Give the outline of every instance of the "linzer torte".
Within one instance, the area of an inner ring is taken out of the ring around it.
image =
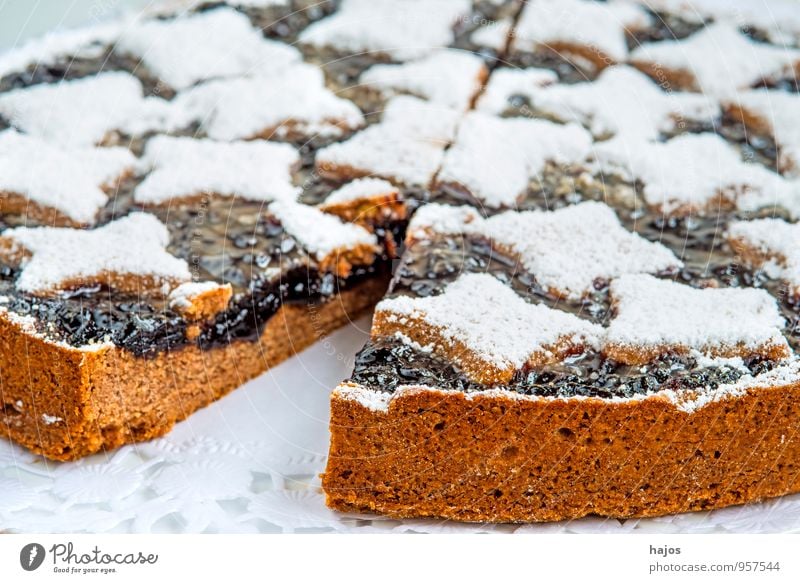
[[[8,437],[52,459],[67,460],[163,434],[176,422],[375,306],[372,333],[350,376],[331,393],[331,450],[323,480],[328,505],[339,510],[478,521],[543,521],[585,516],[647,516],[739,504],[798,491],[800,350],[800,194],[796,72],[800,66],[800,12],[785,0],[763,0],[780,19],[710,1],[474,0],[209,1],[169,0],[137,15],[32,41],[0,57],[0,365],[3,426]]]

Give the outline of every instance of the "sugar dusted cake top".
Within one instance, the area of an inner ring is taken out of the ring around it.
[[[710,387],[740,387],[790,367],[800,344],[793,325],[798,285],[795,229],[800,212],[796,92],[791,82],[799,61],[792,15],[772,25],[746,6],[735,15],[722,3],[699,0],[694,19],[680,2],[654,2],[655,16],[642,1],[537,0],[520,5],[453,0],[385,2],[350,0],[292,13],[292,3],[250,0],[223,7],[192,1],[76,33],[61,33],[0,58],[0,235],[4,310],[51,340],[78,346],[109,341],[138,353],[194,342],[207,350],[233,339],[252,339],[284,303],[314,304],[394,271],[394,281],[352,379],[360,386],[385,392],[412,386],[535,397],[641,398],[661,391],[694,392],[701,404]],[[662,297],[660,318],[646,319]]]

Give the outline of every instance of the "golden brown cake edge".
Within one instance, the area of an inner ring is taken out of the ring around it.
[[[0,401],[2,416],[2,435],[50,459],[66,461],[167,434],[174,424],[268,369],[287,359],[373,307],[386,290],[387,277],[375,277],[339,294],[324,303],[307,305],[285,304],[267,323],[258,341],[236,341],[224,347],[204,349],[191,345],[160,353],[152,358],[138,357],[127,350],[107,345],[91,349],[78,349],[55,343],[33,333],[20,319],[0,313]]]
[[[743,504],[800,491],[800,439],[796,434],[800,408],[800,382],[785,386],[750,389],[742,395],[724,397],[689,412],[661,394],[638,400],[516,398],[498,391],[468,396],[461,392],[419,388],[406,391],[391,400],[387,410],[369,407],[337,390],[331,398],[331,454],[322,480],[328,507],[345,512],[372,512],[396,518],[432,517],[474,522],[534,522],[573,519],[589,515],[628,518],[673,514]]]

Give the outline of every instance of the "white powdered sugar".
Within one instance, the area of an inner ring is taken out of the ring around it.
[[[697,367],[706,368],[726,368],[733,369],[746,374],[750,374],[750,370],[746,365],[742,357],[712,357],[695,350],[691,350],[688,355],[694,359]]]
[[[348,382],[343,382],[334,389],[332,396],[340,398],[355,401],[364,407],[373,411],[380,412],[388,412],[389,404],[395,396],[395,393],[375,391],[357,384]]]
[[[663,143],[618,139],[596,144],[594,154],[604,172],[618,173],[627,179],[642,181],[645,202],[667,213],[712,212],[720,206],[732,205],[742,210],[751,210],[778,205],[784,206],[794,214],[800,211],[800,202],[797,195],[797,186],[759,164],[743,162],[735,148],[716,134],[685,134]]]
[[[421,321],[434,328],[444,345],[431,347],[435,351],[462,361],[463,356],[457,346],[465,346],[469,352],[466,358],[482,361],[500,370],[518,370],[531,361],[534,355],[549,361],[554,357],[552,350],[563,342],[575,346],[597,346],[602,328],[568,313],[539,304],[529,304],[509,287],[487,274],[467,274],[448,285],[442,294],[430,297],[415,298],[404,296],[383,300],[376,306],[376,312],[402,325],[414,326],[414,321]]]
[[[736,90],[750,87],[764,80],[775,80],[787,77],[794,78],[794,70],[800,63],[800,51],[769,45],[751,40],[730,23],[719,23],[707,27],[685,40],[670,40],[645,44],[632,51],[630,61],[636,65],[649,69],[651,74],[657,77],[665,72],[672,72],[689,80],[689,87],[686,81],[679,81],[680,87],[696,90],[710,96],[728,96],[734,94]]]
[[[192,282],[182,283],[170,292],[168,298],[168,304],[170,308],[181,311],[191,308],[196,300],[205,294],[218,291],[222,288],[230,287],[230,284],[221,284],[211,281],[203,281],[201,282]]]
[[[295,132],[309,137],[317,135],[337,137],[364,124],[362,113],[352,102],[338,97],[325,87],[323,72],[313,65],[297,64],[272,74],[264,74],[243,78],[211,81],[178,94],[170,106],[163,129],[174,129],[188,126],[195,121],[209,137],[221,140],[248,139],[261,136],[282,138]]]
[[[81,147],[63,148],[34,137],[18,133],[14,130],[0,131],[0,192],[18,195],[42,207],[52,209],[76,223],[91,224],[99,210],[106,204],[108,197],[102,189],[106,186],[112,186],[125,174],[133,170],[136,160],[131,152],[123,148],[105,148]]]
[[[351,181],[329,194],[324,201],[322,207],[328,205],[366,200],[374,197],[390,195],[399,195],[399,191],[396,187],[386,180],[373,178],[362,178]]]
[[[513,25],[512,20],[507,18],[497,21],[484,23],[470,34],[470,42],[474,45],[491,49],[498,53],[506,51]]]
[[[796,0],[762,0],[746,2],[734,2],[730,0],[630,0],[659,13],[676,15],[689,22],[698,23],[708,20],[718,21],[726,21],[739,27],[754,28],[764,33],[771,42],[778,45],[800,45],[800,13]]]
[[[420,210],[411,221],[408,232],[414,237],[423,238],[426,231],[455,235],[476,235],[491,239],[495,245],[506,248],[519,257],[521,262],[543,287],[575,300],[593,289],[596,281],[607,281],[625,274],[666,272],[682,266],[682,262],[665,246],[649,241],[625,229],[611,208],[600,202],[585,202],[554,211],[509,211],[483,220],[470,208],[429,205]]]
[[[617,346],[636,352],[659,354],[677,349],[694,349],[710,355],[748,356],[770,347],[778,347],[788,352],[788,344],[781,331],[785,323],[775,299],[763,290],[748,288],[698,289],[672,281],[658,279],[649,275],[638,274],[619,277],[611,282],[610,294],[616,315],[608,325],[605,346]]]
[[[481,88],[488,71],[482,59],[470,53],[454,50],[441,50],[417,60],[401,64],[374,65],[362,74],[358,81],[362,84],[376,89],[385,95],[404,93],[414,95],[455,109],[466,110]]]
[[[144,213],[134,213],[93,230],[45,227],[30,228],[20,227],[7,230],[0,235],[0,240],[11,247],[10,251],[15,254],[24,249],[29,254],[21,261],[22,269],[15,286],[23,292],[48,295],[63,290],[65,286],[106,284],[113,289],[122,278],[148,282],[146,286],[156,285],[164,293],[177,284],[191,279],[188,264],[183,260],[169,254],[165,248],[169,242],[168,228],[152,215]]]
[[[130,74],[121,72],[108,72],[92,77],[14,90],[0,95],[0,114],[8,120],[12,126],[26,133],[51,141],[71,145],[91,145],[99,143],[111,132],[120,128],[141,113],[145,103],[141,83]]]
[[[754,131],[766,130],[775,142],[778,148],[779,165],[784,172],[795,177],[800,177],[800,114],[800,98],[797,94],[784,91],[760,89],[740,92],[734,97],[726,101],[724,105],[734,109],[739,109],[743,112],[746,123],[751,118],[758,127]]]
[[[557,124],[549,121],[523,118],[500,118],[472,111],[465,116],[459,127],[454,143],[447,152],[436,180],[440,183],[455,183],[466,189],[479,201],[489,207],[495,208],[515,205],[525,193],[531,179],[539,175],[548,161],[560,164],[570,164],[582,162],[590,152],[592,141],[591,136],[581,127],[576,124]]]
[[[531,98],[542,88],[558,82],[558,75],[553,70],[538,68],[516,69],[510,68],[499,68],[493,71],[483,92],[477,102],[476,109],[486,113],[499,115],[508,109],[512,98],[516,97]]]
[[[6,52],[0,53],[0,78],[10,73],[21,72],[32,66],[52,65],[62,59],[89,58],[99,57],[116,39],[123,26],[123,20],[102,25],[52,32],[23,44]]]
[[[562,121],[574,121],[586,126],[596,138],[623,134],[628,137],[650,140],[658,138],[660,133],[672,131],[689,121],[710,122],[720,115],[719,104],[703,95],[677,92],[664,92],[646,75],[628,66],[621,65],[605,69],[595,82],[550,85],[543,88],[533,87],[527,94],[536,110]]]
[[[301,189],[292,184],[292,170],[301,162],[298,152],[290,145],[263,141],[241,142],[217,142],[212,140],[177,137],[157,136],[148,141],[141,165],[150,172],[136,188],[134,195],[136,202],[144,204],[160,204],[176,199],[207,195],[233,196],[255,201],[270,201],[282,199],[296,199]]]
[[[758,267],[762,268],[770,277],[784,280],[792,286],[795,294],[800,294],[800,223],[789,223],[781,219],[773,218],[767,218],[748,221],[738,221],[730,225],[727,236],[737,247],[743,247],[749,252]]]
[[[667,247],[647,240],[623,227],[613,210],[603,203],[587,202],[554,211],[528,212],[507,212],[484,221],[490,239],[514,250],[520,257],[525,266],[545,288],[550,288],[568,297],[576,298],[591,290],[596,280],[607,281],[628,273],[655,273],[674,269],[683,265]]]
[[[42,420],[45,425],[50,425],[62,422],[65,420],[61,417],[47,414],[42,414]]]
[[[269,212],[279,220],[287,233],[299,242],[302,247],[312,256],[321,261],[338,252],[361,247],[377,248],[377,237],[359,225],[342,222],[338,217],[323,212],[317,208],[299,203],[289,202],[275,202],[269,206]]]
[[[567,46],[581,47],[596,54],[599,60],[624,61],[628,53],[625,35],[627,30],[634,30],[644,28],[651,22],[647,13],[636,6],[617,2],[596,2],[592,0],[533,0],[526,3],[516,29],[512,42],[513,51],[533,52],[542,47],[552,47],[557,51]]]
[[[728,398],[733,398],[744,395],[747,391],[762,389],[781,389],[800,381],[800,361],[795,360],[778,366],[768,371],[758,375],[745,374],[734,383],[722,384],[715,388],[709,387],[693,395],[690,391],[669,391],[671,397],[676,406],[688,413],[692,413],[711,403]]]
[[[454,40],[453,29],[458,20],[470,14],[471,4],[470,0],[405,0],[401,3],[394,0],[343,0],[338,10],[332,15],[310,25],[299,36],[300,43],[322,48],[329,47],[345,53],[383,53],[399,61],[421,56],[433,50],[449,46]]]
[[[468,206],[452,206],[435,203],[431,203],[423,206],[414,214],[409,224],[407,232],[410,237],[416,239],[425,239],[431,234],[459,235],[473,233],[482,234],[481,230],[484,226],[484,220],[474,207]]]
[[[131,54],[141,59],[145,67],[173,88],[182,89],[204,80],[253,74],[282,68],[301,59],[300,51],[286,44],[265,39],[245,15],[230,9],[221,8],[196,14],[184,15],[168,20],[150,20],[138,23],[124,31],[121,35],[115,50],[122,53]]]
[[[441,164],[445,148],[453,139],[460,112],[440,105],[408,96],[401,96],[391,99],[387,105],[381,122],[360,132],[345,142],[334,144],[321,149],[316,156],[317,169],[342,168],[343,172],[375,176],[411,186],[427,185]]]

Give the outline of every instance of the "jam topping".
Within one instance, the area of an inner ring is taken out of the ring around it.
[[[173,204],[145,209],[167,226],[169,233],[168,253],[187,262],[192,279],[232,284],[233,296],[226,310],[216,316],[194,341],[187,339],[187,321],[163,299],[126,293],[112,293],[103,286],[78,287],[56,298],[32,296],[17,289],[20,270],[7,263],[0,263],[0,295],[3,299],[2,307],[12,313],[32,317],[36,331],[50,339],[77,346],[109,341],[138,355],[151,355],[192,342],[204,348],[227,345],[233,339],[256,340],[268,319],[286,302],[319,303],[369,278],[386,275],[391,260],[380,252],[373,264],[356,266],[344,277],[319,269],[319,264],[267,209],[268,203],[204,194],[190,204]],[[142,208],[133,201],[133,193],[140,179],[132,178],[123,182],[112,199],[97,215],[97,225],[101,226]],[[306,169],[300,169],[296,183],[308,182],[309,188],[304,192],[307,202],[316,204],[335,188],[310,177]],[[375,235],[380,240],[401,240],[403,225],[389,222],[373,226]],[[0,218],[0,230],[26,223],[25,217],[9,215]]]
[[[671,275],[662,275],[663,279],[698,288],[755,288],[766,291],[775,299],[783,324],[779,331],[794,352],[800,348],[800,303],[781,280],[770,278],[760,270],[745,267],[722,235],[735,220],[772,216],[776,208],[747,213],[731,212],[701,216],[669,217],[643,204],[636,186],[612,179],[586,177],[584,170],[548,166],[520,203],[521,209],[556,209],[584,199],[612,202],[623,225],[644,238],[667,246],[682,260],[683,266]],[[778,362],[755,353],[741,358],[709,358],[696,351],[665,352],[643,364],[627,365],[592,348],[559,362],[534,369],[521,367],[510,380],[492,386],[527,395],[554,397],[593,396],[604,398],[629,398],[662,390],[707,390],[735,382],[747,375],[758,375],[774,369]],[[608,283],[600,278],[589,292],[576,299],[561,298],[542,286],[516,256],[478,235],[442,235],[413,239],[396,271],[389,297],[427,297],[440,295],[448,285],[467,273],[489,274],[529,302],[563,310],[595,324],[607,326],[614,316]],[[472,392],[486,390],[488,385],[474,381],[452,360],[393,337],[376,337],[358,354],[352,380],[371,390],[391,393],[400,386],[419,385]],[[454,205],[464,202],[451,191],[435,191],[432,199]]]

